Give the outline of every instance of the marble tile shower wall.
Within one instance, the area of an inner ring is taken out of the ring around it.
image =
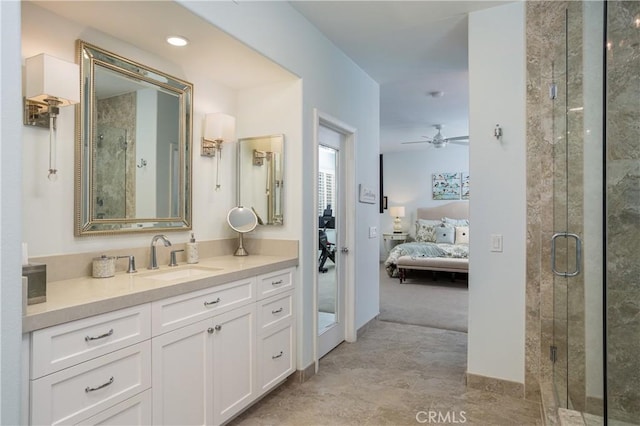
[[[640,114],[640,1],[610,1],[608,5],[608,40],[611,46],[607,53],[607,148],[606,152],[607,190],[607,239],[606,243],[607,257],[607,312],[607,352],[608,418],[638,424],[640,417],[640,286],[640,262],[638,258],[640,251],[640,127],[638,118]]]
[[[128,218],[135,217],[136,211],[135,197],[136,171],[136,92],[107,98],[99,101],[97,121],[98,133],[96,137],[96,156],[94,160],[98,166],[95,178],[96,198],[96,212],[99,218],[102,214],[107,218]],[[119,127],[114,127],[112,123],[117,123]]]
[[[564,43],[565,10],[569,2],[561,1],[526,2],[527,84],[527,271],[526,304],[525,394],[528,399],[539,399],[541,384],[552,382],[552,367],[548,357],[548,349],[553,341],[553,280],[550,263],[550,239],[553,233],[554,212],[553,208],[554,196],[553,140],[555,131],[553,124],[554,105],[548,95],[548,88],[553,79],[554,54]]]

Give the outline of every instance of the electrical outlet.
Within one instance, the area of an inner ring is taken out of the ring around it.
[[[377,237],[378,235],[377,227],[373,226],[371,227],[369,227],[369,238],[372,239]]]

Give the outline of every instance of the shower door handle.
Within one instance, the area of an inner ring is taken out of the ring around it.
[[[552,269],[553,273],[559,276],[566,277],[573,277],[579,275],[581,271],[582,257],[582,242],[580,238],[577,234],[573,233],[564,232],[560,232],[553,235],[551,241],[551,261]],[[570,272],[561,272],[556,269],[556,240],[561,237],[566,238],[574,238],[576,245],[576,267],[574,271]]]

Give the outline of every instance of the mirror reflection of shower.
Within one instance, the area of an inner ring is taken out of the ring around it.
[[[106,125],[100,125],[96,139],[95,156],[93,160],[96,166],[94,176],[96,195],[95,199],[101,201],[94,204],[94,215],[98,218],[122,218],[135,216],[135,189],[136,157],[132,142],[129,138],[127,129],[119,128]]]
[[[265,167],[265,188],[264,192],[267,202],[267,219],[268,223],[282,223],[282,216],[280,212],[281,200],[281,191],[276,190],[282,188],[282,174],[279,166],[281,163],[280,152],[265,151],[253,149],[253,165],[257,167]]]

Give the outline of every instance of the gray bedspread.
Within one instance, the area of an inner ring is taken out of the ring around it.
[[[422,242],[410,242],[396,245],[391,251],[385,262],[385,268],[389,276],[394,278],[398,276],[397,265],[398,258],[402,256],[410,256],[414,258],[451,257],[449,258],[468,258],[468,244],[450,244]]]

